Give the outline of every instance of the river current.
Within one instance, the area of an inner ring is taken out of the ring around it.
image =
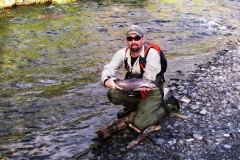
[[[106,1],[81,1],[69,4],[55,5],[42,5],[20,6],[16,8],[2,10],[0,14],[0,142],[0,158],[15,159],[63,159],[80,157],[91,150],[97,143],[93,141],[97,136],[95,131],[116,120],[116,113],[123,107],[110,104],[106,96],[106,90],[100,82],[101,71],[104,65],[109,62],[116,51],[126,46],[125,37],[125,31],[131,24],[138,24],[145,30],[147,40],[159,44],[167,57],[169,66],[166,75],[167,81],[176,71],[187,72],[195,69],[196,65],[206,61],[224,47],[226,43],[240,37],[240,0],[209,0],[205,1],[197,0],[143,0],[119,1],[110,0]],[[119,78],[123,78],[124,70],[119,71]]]

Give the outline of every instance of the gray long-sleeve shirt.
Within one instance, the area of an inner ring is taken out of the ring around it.
[[[116,75],[116,71],[122,66],[124,66],[124,61],[127,56],[128,64],[132,64],[131,63],[131,57],[129,48],[126,53],[126,48],[123,48],[115,53],[112,59],[109,63],[105,65],[103,71],[102,70],[101,82],[104,83],[104,81],[110,77],[111,77]],[[156,50],[151,48],[148,53],[146,60],[146,65],[144,69],[144,72],[143,77],[150,80],[154,81],[156,77],[156,76],[161,70],[160,57],[157,51]],[[133,74],[140,74],[141,72],[140,66],[139,63],[139,56],[132,67],[131,65],[130,66],[129,70],[132,71]],[[140,54],[140,56],[144,57],[144,48],[143,48]]]

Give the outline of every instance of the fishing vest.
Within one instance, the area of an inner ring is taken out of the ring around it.
[[[157,80],[159,84],[163,84],[165,82],[164,75],[165,71],[166,73],[167,65],[167,61],[164,54],[161,49],[160,46],[154,43],[145,42],[143,45],[144,45],[144,57],[140,56],[139,59],[139,64],[141,72],[141,74],[136,77],[135,76],[134,74],[133,76],[130,70],[130,66],[127,61],[126,55],[129,48],[130,47],[126,47],[125,54],[124,66],[127,71],[126,76],[125,74],[125,79],[134,78],[141,78],[143,77],[144,69],[146,65],[146,59],[150,48],[154,48],[158,53],[160,57],[161,69],[161,70],[156,76],[156,80]]]

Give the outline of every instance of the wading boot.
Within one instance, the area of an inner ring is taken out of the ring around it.
[[[177,113],[180,109],[180,105],[178,100],[172,95],[166,100],[165,104],[167,105],[165,105],[168,112],[169,113]]]
[[[129,115],[133,110],[128,110],[124,109],[120,111],[117,113],[117,118],[120,119]]]

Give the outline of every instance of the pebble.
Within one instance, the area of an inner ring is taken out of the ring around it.
[[[190,103],[191,100],[186,98],[181,98],[183,99],[178,100],[183,103],[188,103],[186,104]]]
[[[216,140],[217,143],[222,143],[224,140],[224,138],[219,138],[217,139]]]
[[[229,137],[231,135],[227,134],[224,134],[224,137]]]
[[[178,147],[182,147],[184,143],[183,142],[182,140],[177,140],[176,144],[177,144]]]
[[[195,110],[199,109],[199,106],[195,105],[193,105],[192,104],[191,109]]]
[[[185,155],[186,154],[180,153],[176,153],[177,155],[180,159],[184,159]]]
[[[126,150],[126,148],[124,147],[120,147],[120,149],[118,149],[122,152],[125,152]]]
[[[155,139],[155,141],[157,144],[161,144],[160,145],[165,143],[165,140],[161,138],[157,138],[159,139]]]
[[[233,139],[236,139],[237,137],[238,136],[234,133],[232,133],[230,134]]]
[[[190,142],[195,140],[192,138],[188,139],[187,142]]]
[[[201,115],[204,115],[208,112],[204,109],[203,109],[199,112]]]
[[[203,136],[202,136],[198,134],[193,134],[194,139],[199,140],[199,141],[203,139]]]
[[[232,147],[229,145],[224,145],[225,148],[230,149]]]
[[[207,146],[211,146],[213,143],[211,140],[207,139],[206,138],[205,142]]]
[[[186,154],[188,156],[190,156],[192,152],[190,151],[186,151],[185,155]]]

